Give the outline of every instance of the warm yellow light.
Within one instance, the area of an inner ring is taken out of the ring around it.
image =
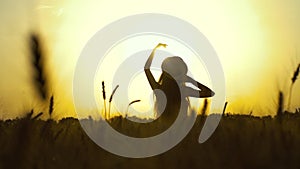
[[[209,40],[218,54],[224,69],[226,80],[226,85],[227,100],[230,102],[229,109],[244,106],[250,108],[255,104],[261,106],[265,100],[269,100],[274,94],[261,94],[269,89],[268,85],[276,80],[271,74],[271,70],[277,70],[269,63],[275,57],[280,58],[279,55],[286,55],[286,48],[290,48],[288,42],[292,38],[289,36],[284,36],[281,32],[290,30],[293,26],[283,26],[288,24],[281,17],[283,22],[268,20],[269,16],[278,12],[277,7],[281,4],[273,4],[272,8],[261,11],[258,4],[253,3],[249,1],[237,1],[231,3],[216,1],[164,1],[156,0],[149,2],[130,0],[132,1],[99,1],[91,3],[86,3],[82,1],[67,0],[62,3],[52,4],[58,11],[59,15],[54,15],[52,9],[44,9],[42,25],[46,23],[43,29],[55,32],[50,36],[52,53],[57,72],[62,72],[63,76],[58,75],[58,79],[65,79],[67,76],[68,82],[59,89],[56,89],[63,95],[71,96],[71,91],[68,86],[72,83],[69,75],[73,73],[76,62],[81,50],[92,35],[106,25],[114,21],[123,17],[135,14],[148,12],[169,14],[183,19],[197,27]],[[157,42],[164,42],[157,38],[149,38],[138,43],[123,47],[115,51],[111,51],[111,54],[119,55],[109,62],[103,62],[103,68],[107,71],[106,75],[99,75],[95,82],[96,84],[104,80],[108,82],[112,80],[113,70],[119,65],[121,60],[125,58],[134,51],[141,49],[151,49]],[[168,50],[176,55],[182,56],[186,56],[184,52],[180,52],[175,50],[178,46],[169,45]],[[203,74],[196,72],[195,75],[198,81],[209,82]],[[132,107],[141,110],[144,102],[140,102]],[[195,72],[193,65],[199,64],[188,63],[191,73]],[[135,99],[139,96],[130,92],[130,99]],[[278,64],[284,59],[277,59],[276,64]],[[134,84],[142,84],[138,79]],[[188,62],[192,59],[188,58],[184,61]],[[106,89],[111,92],[111,86]],[[94,93],[100,93],[96,89]],[[246,103],[240,100],[247,100]],[[47,19],[51,17],[51,22]],[[295,25],[290,22],[289,25]]]

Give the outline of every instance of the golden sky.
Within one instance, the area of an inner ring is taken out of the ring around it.
[[[291,77],[300,60],[300,10],[300,1],[296,0],[281,1],[277,0],[273,1],[232,0],[220,1],[215,0],[209,1],[190,0],[184,1],[180,0],[154,0],[150,1],[132,0],[121,1],[117,0],[104,0],[100,1],[92,0],[87,1],[79,0],[55,0],[51,1],[39,0],[17,1],[4,0],[0,1],[0,21],[2,25],[0,29],[0,42],[1,48],[0,73],[1,77],[0,90],[0,118],[11,118],[22,115],[34,106],[37,112],[45,109],[37,99],[31,83],[31,75],[26,38],[31,29],[41,33],[47,53],[48,65],[51,69],[52,79],[51,78],[52,91],[55,97],[55,113],[57,118],[75,115],[72,102],[72,81],[75,65],[82,49],[89,39],[99,30],[109,23],[126,16],[142,13],[159,13],[172,15],[187,21],[195,26],[208,38],[218,55],[223,66],[226,82],[226,93],[229,104],[228,111],[239,113],[247,113],[253,110],[255,115],[274,114],[277,100],[278,90],[283,90],[287,95]],[[300,83],[298,80],[294,87],[291,108],[300,107],[299,102]],[[99,80],[107,78],[100,75]],[[138,96],[131,92],[133,98]],[[153,41],[153,46],[157,45]]]

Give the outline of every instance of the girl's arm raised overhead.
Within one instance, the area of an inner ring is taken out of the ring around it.
[[[149,57],[144,67],[144,69],[150,69],[151,64],[155,54],[156,49],[162,46],[165,47],[168,45],[160,43],[152,50],[152,52]]]
[[[148,59],[146,62],[145,67],[144,65],[144,70],[146,74],[148,80],[150,84],[152,89],[158,89],[159,87],[158,81],[157,83],[155,80],[155,79],[150,70],[151,64],[154,57],[155,52],[158,47],[162,46],[166,47],[168,45],[160,43],[153,49],[153,50]]]

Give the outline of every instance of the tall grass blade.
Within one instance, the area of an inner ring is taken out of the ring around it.
[[[102,81],[102,94],[104,102],[104,119],[108,118],[106,116],[106,98],[105,85],[104,81]]]
[[[127,105],[129,106],[133,104],[141,101],[142,100],[135,100],[131,102]]]
[[[32,109],[28,114],[27,112],[26,119],[31,119],[32,115],[34,114],[34,110]]]
[[[224,107],[222,112],[222,116],[224,116],[226,112],[226,107],[227,109],[228,102],[225,102]]]
[[[292,94],[292,92],[294,84],[296,81],[299,75],[300,69],[300,64],[299,64],[293,75],[292,80],[291,78],[292,83],[291,83],[289,96],[288,105],[288,111],[290,109]]]
[[[142,100],[135,100],[133,101],[132,101],[128,104],[126,112],[126,117],[127,117],[129,106],[133,105],[132,104],[140,102]]]
[[[277,116],[280,120],[281,119],[283,114],[284,108],[284,96],[282,91],[280,91],[278,97],[278,101]]]
[[[40,112],[40,113],[33,117],[32,119],[35,120],[39,118],[39,117],[43,115],[43,112]]]
[[[110,97],[109,102],[111,102],[115,93],[119,86],[118,84],[114,89]]]
[[[300,69],[300,64],[299,64],[293,75],[292,80],[291,78],[293,84],[294,83],[295,83],[299,75]]]
[[[52,95],[49,102],[49,114],[50,118],[51,118],[54,108],[54,99],[53,95]]]
[[[109,106],[108,115],[109,117],[107,118],[110,118],[111,104],[113,97],[115,93],[119,86],[118,84],[114,89],[109,99]]]

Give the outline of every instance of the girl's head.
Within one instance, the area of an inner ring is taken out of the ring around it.
[[[163,72],[165,72],[169,74],[176,80],[182,79],[182,78],[186,76],[188,69],[186,64],[181,58],[177,56],[172,56],[174,57],[169,57],[163,60],[161,67]]]

